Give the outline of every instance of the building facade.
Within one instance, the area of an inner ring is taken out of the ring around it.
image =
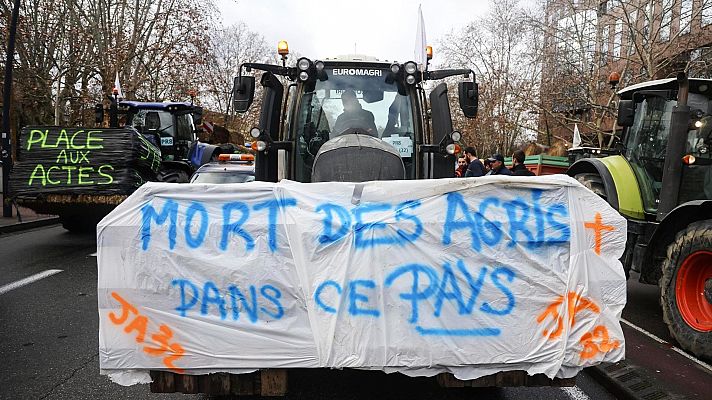
[[[607,147],[618,130],[615,125],[616,101],[615,90],[635,83],[674,76],[680,71],[687,71],[691,77],[712,77],[712,0],[549,0],[545,6],[546,24],[544,32],[547,52],[543,55],[542,66],[541,99],[540,130],[555,139],[571,142],[574,126],[578,126],[584,140],[583,144]],[[614,89],[609,83],[609,75],[614,72],[620,75],[620,81]]]

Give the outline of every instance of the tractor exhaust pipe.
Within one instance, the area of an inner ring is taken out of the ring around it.
[[[687,104],[689,89],[689,85],[686,73],[682,72],[677,75],[679,87],[677,99],[677,105],[672,109],[671,123],[665,159],[662,186],[660,194],[660,201],[657,211],[657,221],[661,221],[669,212],[677,206],[681,179],[683,162],[682,159],[689,130],[690,116],[690,108]]]

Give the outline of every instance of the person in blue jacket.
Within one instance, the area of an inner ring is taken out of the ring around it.
[[[483,165],[481,161],[476,157],[476,151],[472,146],[467,146],[464,151],[466,160],[469,162],[465,175],[465,177],[479,177],[485,175],[485,170]]]

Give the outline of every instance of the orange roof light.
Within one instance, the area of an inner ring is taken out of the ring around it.
[[[433,55],[433,53],[432,46],[426,46],[426,55],[428,60],[432,59]]]
[[[615,88],[618,84],[620,82],[620,78],[621,78],[619,73],[615,71],[614,71],[610,73],[608,79],[612,89],[616,89]]]
[[[281,40],[278,44],[278,54],[284,56],[288,55],[289,53],[289,49],[287,41]]]
[[[218,155],[218,161],[254,161],[254,155],[250,154],[222,154]]]
[[[118,95],[119,93],[118,89],[115,86],[112,90],[113,95]]]

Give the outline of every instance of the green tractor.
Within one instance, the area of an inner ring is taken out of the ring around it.
[[[682,73],[676,78],[651,81],[630,86],[620,91],[617,124],[623,127],[622,139],[618,145],[620,154],[601,158],[584,158],[573,163],[567,173],[604,198],[628,220],[628,239],[622,262],[627,275],[632,270],[640,273],[640,282],[660,285],[663,316],[671,334],[684,349],[702,358],[712,359],[712,79],[689,79]]]

